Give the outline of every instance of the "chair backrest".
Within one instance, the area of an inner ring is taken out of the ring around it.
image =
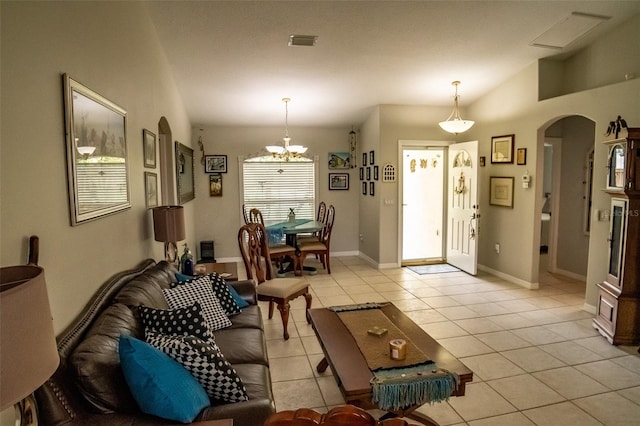
[[[326,217],[327,207],[325,202],[321,201],[318,206],[316,220],[324,223]]]
[[[243,204],[242,209],[243,217],[245,225],[246,224],[250,223],[249,212],[247,209],[245,204]]]
[[[248,223],[240,228],[238,232],[238,241],[240,250],[246,270],[247,279],[253,279],[259,284],[267,280],[271,280],[273,276],[272,264],[271,264],[269,248],[266,239],[266,232],[264,226],[259,223]]]
[[[264,426],[415,426],[411,424],[400,418],[393,418],[380,421],[376,420],[373,416],[362,409],[351,405],[346,405],[333,408],[328,412],[324,414],[319,413],[311,409],[303,408],[275,413],[265,422]]]
[[[335,207],[331,204],[327,210],[325,225],[322,230],[320,236],[320,241],[329,247],[332,230],[335,218]]]
[[[264,227],[264,221],[263,216],[260,210],[256,208],[252,208],[249,212],[249,219],[248,223],[259,223],[263,225]]]

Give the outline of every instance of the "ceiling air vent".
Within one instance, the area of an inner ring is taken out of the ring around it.
[[[318,36],[306,35],[295,35],[291,34],[289,38],[288,46],[304,46],[311,47],[315,46],[318,38]]]

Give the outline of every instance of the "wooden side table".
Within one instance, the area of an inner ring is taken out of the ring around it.
[[[225,274],[231,274],[228,276],[222,277],[227,281],[238,281],[237,263],[233,262],[203,262],[195,265],[194,270],[195,274],[207,274],[215,272],[220,275]]]

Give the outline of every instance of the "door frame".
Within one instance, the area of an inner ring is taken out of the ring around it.
[[[443,183],[446,189],[446,178],[448,170],[448,148],[455,141],[429,140],[404,140],[400,139],[398,142],[398,168],[397,172],[398,186],[398,204],[397,208],[398,220],[398,230],[397,253],[398,265],[402,267],[403,257],[403,181],[402,155],[405,148],[424,148],[426,149],[431,147],[444,149],[444,176]],[[446,255],[445,248],[447,231],[446,224],[446,219],[447,193],[443,190],[444,196],[442,201],[443,217],[442,231],[445,238],[443,238],[443,260],[446,260]]]

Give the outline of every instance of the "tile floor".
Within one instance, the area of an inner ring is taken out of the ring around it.
[[[474,372],[474,381],[467,385],[466,396],[419,408],[441,425],[640,425],[640,358],[636,347],[613,347],[591,327],[592,315],[583,310],[585,283],[545,273],[542,277],[540,290],[528,290],[481,271],[476,278],[461,272],[419,275],[405,268],[376,270],[357,257],[332,258],[332,274],[328,275],[320,266],[318,275],[304,277],[311,283],[314,307],[366,302],[390,301],[402,309],[419,325]],[[289,326],[291,338],[285,342],[282,337],[282,326],[278,313],[271,321],[266,318],[266,304],[263,310],[275,400],[278,411],[306,407],[323,412],[344,401],[330,370],[318,375],[314,368],[322,358],[322,351],[311,327],[305,321],[304,300],[292,302],[292,321]]]

